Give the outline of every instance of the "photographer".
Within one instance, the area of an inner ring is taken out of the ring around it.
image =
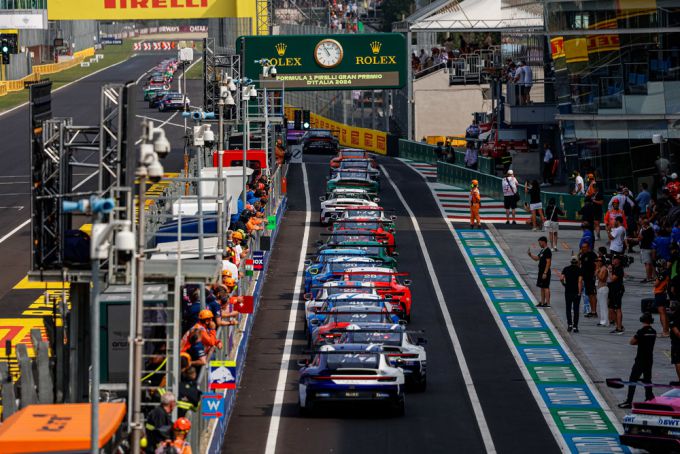
[[[622,216],[617,216],[614,221],[614,227],[612,228],[607,227],[607,231],[610,242],[609,250],[610,254],[620,255],[624,253],[625,246],[626,230],[624,226],[624,220]]]

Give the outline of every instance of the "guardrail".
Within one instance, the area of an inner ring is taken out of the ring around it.
[[[465,188],[469,186],[471,180],[476,179],[479,183],[479,187],[482,194],[498,200],[503,200],[502,183],[502,178],[479,171],[472,170],[463,166],[439,161],[437,164],[437,182]],[[558,206],[566,213],[565,220],[575,221],[579,221],[582,219],[578,213],[584,202],[584,197],[569,194],[546,191],[541,191],[541,200],[545,208],[550,198],[555,198]],[[520,200],[520,204],[528,203],[528,195],[526,195],[522,185],[519,189]],[[605,197],[605,205],[607,204],[610,197]]]
[[[427,163],[434,164],[438,161],[438,156],[437,151],[439,146],[418,142],[399,139],[399,157]],[[495,162],[493,158],[489,158],[484,156],[478,155],[478,169],[482,172],[491,175],[495,174]],[[455,164],[464,166],[464,161],[465,149],[461,147],[452,147],[454,154]],[[442,152],[446,153],[447,148],[441,147]]]

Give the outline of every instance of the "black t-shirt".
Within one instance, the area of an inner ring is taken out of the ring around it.
[[[597,255],[593,251],[588,251],[588,252],[580,254],[581,270],[584,281],[591,281],[594,279],[595,271],[595,260],[597,259]]]
[[[531,185],[533,186],[529,189],[530,201],[531,204],[539,203],[541,202],[540,193],[540,186],[538,185]]]
[[[639,244],[641,249],[652,249],[652,244],[655,238],[654,230],[650,227],[645,228],[641,228],[640,233],[641,239]]]
[[[569,265],[562,270],[562,274],[564,278],[565,288],[565,293],[575,294],[579,293],[578,282],[581,272],[580,268],[576,265]]]
[[[680,330],[680,310],[676,309],[670,318],[669,324],[670,326],[670,334],[671,344],[676,347],[680,347],[680,336],[676,336],[673,331],[673,328],[676,327]]]
[[[546,269],[547,264],[547,260],[552,258],[552,251],[547,247],[541,250],[538,255],[539,259],[539,275],[542,275],[544,273],[550,273],[550,269]]]
[[[599,214],[601,216],[603,212],[603,207],[604,203],[601,205],[593,203],[593,210],[595,214]],[[601,191],[597,191],[592,197],[594,201],[603,202],[604,200]]]
[[[594,204],[590,203],[586,203],[579,211],[583,221],[589,222],[592,230],[595,217],[595,211]]]
[[[612,266],[611,275],[617,277],[616,281],[610,282],[608,285],[611,291],[620,291],[624,290],[623,280],[624,276],[624,272],[623,267],[619,266]]]
[[[656,331],[650,326],[644,326],[638,330],[634,336],[638,343],[637,346],[637,354],[635,360],[642,363],[649,364],[653,362],[653,352],[656,339]]]

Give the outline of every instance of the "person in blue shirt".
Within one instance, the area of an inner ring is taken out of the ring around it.
[[[594,250],[594,245],[595,241],[593,231],[591,230],[592,228],[588,222],[583,222],[581,225],[583,231],[582,236],[579,242],[579,248],[580,250],[585,242],[590,246],[590,251]]]
[[[680,221],[676,221],[676,222],[673,227],[671,233],[671,241],[675,244],[677,244],[680,240]]]
[[[661,228],[659,231],[657,236],[652,244],[654,252],[653,260],[663,259],[670,262],[671,256],[671,245],[672,241],[669,233],[667,229]]]
[[[636,197],[635,201],[639,208],[642,214],[646,214],[646,212],[652,197],[648,190],[648,184],[643,182],[641,185],[641,189],[640,193]]]

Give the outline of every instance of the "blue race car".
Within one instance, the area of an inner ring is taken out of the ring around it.
[[[337,305],[329,311],[323,314],[317,314],[323,316],[310,321],[309,339],[311,345],[320,345],[331,342],[340,337],[347,327],[351,325],[355,325],[360,327],[367,323],[395,323],[391,309],[385,305],[379,306],[341,305]]]
[[[305,270],[304,279],[304,284],[305,294],[311,292],[312,288],[320,287],[323,283],[331,281],[337,281],[342,279],[342,274],[346,269],[358,266],[375,266],[381,262],[361,255],[355,255],[353,256],[338,256],[325,259],[323,263],[317,263],[310,266]]]
[[[306,324],[308,333],[312,333],[314,328],[319,325],[334,308],[339,307],[371,307],[375,311],[379,311],[386,310],[394,323],[399,323],[399,316],[393,313],[394,309],[390,303],[381,296],[376,294],[356,293],[349,294],[338,294],[330,296],[320,302],[312,301],[306,308]]]
[[[307,416],[323,404],[338,403],[348,403],[353,405],[359,402],[382,404],[388,406],[395,416],[401,416],[405,414],[404,374],[401,368],[391,366],[382,351],[380,345],[352,344],[347,344],[322,346],[311,361],[307,360],[297,363],[301,367],[298,387],[299,395],[299,410],[301,415]]]

